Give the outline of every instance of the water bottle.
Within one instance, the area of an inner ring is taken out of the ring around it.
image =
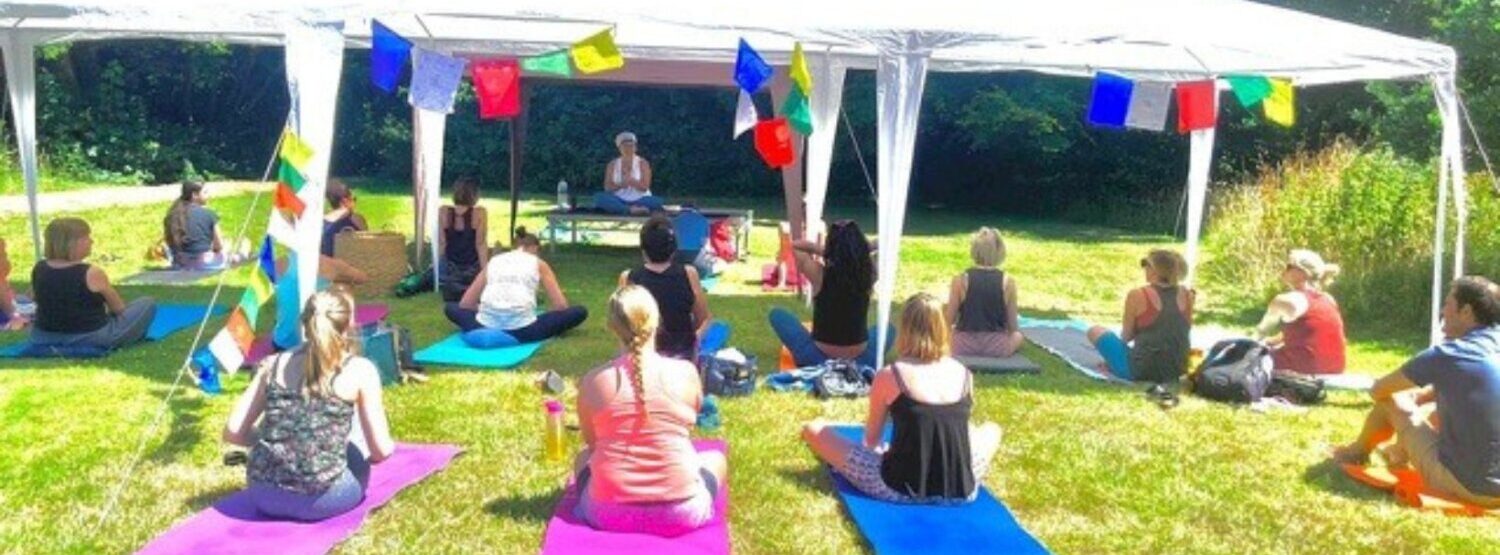
[[[558,400],[549,400],[544,404],[546,413],[544,441],[545,456],[549,460],[558,461],[566,457],[564,430],[564,405]]]
[[[566,211],[571,209],[569,200],[568,185],[565,180],[560,180],[557,186],[557,204],[560,210]]]

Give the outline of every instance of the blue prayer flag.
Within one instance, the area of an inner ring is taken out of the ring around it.
[[[371,77],[375,86],[387,92],[394,92],[402,75],[406,64],[410,57],[412,43],[377,21],[372,19],[371,28],[372,41],[371,52]]]
[[[270,283],[275,284],[277,279],[276,272],[276,267],[274,259],[274,252],[271,239],[268,234],[263,240],[259,256],[259,264],[262,271]]]
[[[1095,125],[1115,127],[1123,127],[1127,119],[1134,85],[1132,81],[1122,76],[1101,72],[1096,74],[1089,112],[1089,121]]]
[[[772,76],[772,68],[744,39],[740,39],[735,69],[734,78],[741,89],[750,94],[757,92]]]

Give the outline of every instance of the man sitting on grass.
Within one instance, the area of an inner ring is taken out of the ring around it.
[[[1395,443],[1381,452],[1391,466],[1413,466],[1429,491],[1455,500],[1484,507],[1500,507],[1500,287],[1483,277],[1469,276],[1454,280],[1442,309],[1444,342],[1410,359],[1401,369],[1378,380],[1371,392],[1376,404],[1356,441],[1333,451],[1333,457],[1341,463],[1365,463],[1370,452],[1395,435]]]

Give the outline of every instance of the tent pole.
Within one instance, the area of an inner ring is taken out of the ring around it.
[[[412,157],[412,170],[411,181],[414,212],[413,229],[414,268],[419,269],[423,268],[424,254],[423,246],[425,206],[423,202],[422,179],[420,174],[422,170],[420,141],[421,131],[417,108],[413,107],[411,111],[413,134],[411,157]]]
[[[519,185],[522,178],[522,171],[523,149],[527,115],[529,102],[524,102],[526,89],[523,84],[521,92],[523,100],[519,113],[509,121],[510,131],[510,167],[509,171],[510,191],[510,224],[508,237],[513,241],[517,224]]]
[[[36,143],[35,78],[35,62],[34,43],[15,31],[6,32],[2,46],[6,81],[10,100],[13,128],[16,134],[18,151],[29,210],[29,217],[35,260],[43,260],[38,198],[39,190],[39,177]]]

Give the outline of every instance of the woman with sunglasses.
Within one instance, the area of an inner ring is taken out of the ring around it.
[[[1140,261],[1147,284],[1132,290],[1126,296],[1122,325],[1119,332],[1095,325],[1088,333],[1088,337],[1103,357],[1111,374],[1126,380],[1163,384],[1176,382],[1187,369],[1195,293],[1191,288],[1179,284],[1186,272],[1186,262],[1177,252],[1158,248]]]
[[[322,236],[321,255],[334,258],[334,249],[337,234],[346,231],[364,231],[369,229],[364,217],[355,212],[355,197],[351,187],[340,179],[330,179],[327,184],[325,194],[327,205],[331,210],[324,215],[324,232]]]
[[[1342,318],[1337,302],[1326,290],[1341,269],[1335,264],[1326,263],[1316,252],[1298,249],[1291,252],[1279,279],[1290,290],[1272,299],[1265,315],[1254,331],[1254,335],[1272,348],[1272,357],[1276,369],[1306,374],[1339,374],[1345,370],[1346,340]]]

